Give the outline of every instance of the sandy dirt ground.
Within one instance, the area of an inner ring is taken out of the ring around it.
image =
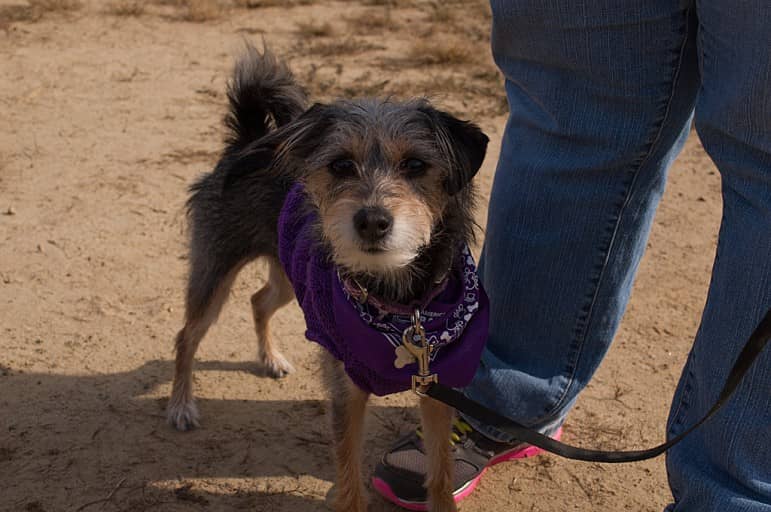
[[[366,2],[242,0],[229,5],[211,1],[108,2],[57,0],[0,0],[0,511],[256,510],[292,512],[326,510],[333,475],[315,347],[304,340],[302,318],[295,303],[279,312],[273,326],[279,344],[298,370],[280,382],[259,375],[248,297],[263,281],[259,263],[242,272],[220,319],[199,349],[196,380],[203,425],[191,433],[176,433],[166,424],[163,412],[170,388],[173,336],[180,325],[186,262],[185,203],[187,186],[215,162],[221,145],[225,82],[243,38],[267,40],[291,65],[316,98],[389,94],[404,96],[428,94],[439,104],[482,125],[494,141],[478,181],[486,196],[490,187],[506,111],[501,82],[488,53],[489,14],[483,2],[370,1]],[[698,323],[706,292],[720,215],[719,177],[694,135],[674,166],[627,314],[610,354],[567,421],[566,441],[601,448],[636,448],[662,441],[670,398]],[[542,456],[489,470],[477,491],[461,505],[464,511],[658,511],[670,500],[663,459],[629,465],[605,466]],[[364,464],[368,472],[394,437],[413,428],[417,417],[412,396],[403,394],[372,401]],[[371,511],[397,510],[372,495]]]

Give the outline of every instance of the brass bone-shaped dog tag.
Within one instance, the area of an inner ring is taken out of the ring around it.
[[[395,368],[400,369],[404,367],[409,364],[416,362],[415,356],[403,345],[399,345],[395,350],[396,360],[395,358],[394,364]]]

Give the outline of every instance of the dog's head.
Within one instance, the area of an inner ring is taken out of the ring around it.
[[[278,159],[291,162],[319,213],[321,231],[330,248],[336,264],[354,273],[377,275],[393,273],[408,266],[432,243],[441,238],[448,240],[454,236],[437,236],[440,231],[469,229],[470,218],[461,221],[459,226],[448,226],[447,219],[469,209],[472,195],[471,181],[479,169],[485,156],[488,137],[475,125],[433,108],[426,101],[398,102],[367,100],[313,106],[287,127],[286,135],[277,148]],[[457,233],[462,240],[466,233]]]

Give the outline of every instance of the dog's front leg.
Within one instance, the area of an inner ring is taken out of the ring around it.
[[[446,405],[430,398],[421,398],[420,403],[422,424],[424,435],[424,445],[427,453],[428,463],[426,483],[429,499],[429,511],[434,512],[456,512],[457,508],[452,495],[453,477],[453,471],[452,448],[450,442],[453,411]]]
[[[336,468],[336,492],[333,503],[334,511],[339,512],[365,512],[367,508],[361,468],[363,427],[367,403],[369,395],[354,384],[344,371],[342,364],[325,352],[323,358],[326,378],[331,400],[331,416]]]

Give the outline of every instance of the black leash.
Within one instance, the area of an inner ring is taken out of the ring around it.
[[[762,351],[771,337],[771,308],[753,332],[738,357],[716,402],[701,420],[679,435],[664,443],[649,449],[628,451],[602,451],[571,446],[558,441],[526,427],[487,408],[467,398],[460,392],[436,382],[428,383],[422,393],[442,402],[467,415],[508,434],[521,441],[566,458],[585,461],[611,463],[631,462],[645,460],[658,456],[679,442],[711,417],[725,405],[753,363]]]

